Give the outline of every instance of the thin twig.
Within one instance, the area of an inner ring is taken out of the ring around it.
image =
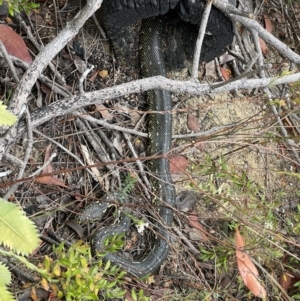
[[[147,187],[149,188],[151,187],[150,182],[149,182],[144,170],[143,166],[140,160],[137,160],[136,162],[140,171],[142,178],[143,179],[146,186],[142,185],[143,188],[147,198],[149,199],[151,198],[148,190]],[[130,140],[130,136],[126,133],[123,133],[123,135],[132,154],[134,158],[138,158],[138,156],[135,151],[134,146],[133,148],[132,144]]]
[[[27,106],[26,107],[26,114],[27,134],[27,146],[25,152],[22,166],[19,171],[17,178],[18,179],[22,178],[30,156],[32,150],[33,144],[33,136],[32,131],[31,118],[30,113]],[[3,198],[4,199],[8,199],[15,191],[18,188],[19,184],[14,184],[16,185],[11,186],[5,194]]]
[[[33,173],[30,176],[29,174],[29,178],[33,178],[37,175],[42,172],[45,167],[50,164],[57,155],[56,153],[52,153],[51,155],[45,163],[44,161],[44,164]]]
[[[184,234],[183,236],[183,234],[179,229],[179,228],[174,226],[173,228],[172,228],[174,232],[178,235],[178,237],[184,241],[189,248],[189,250],[196,254],[200,254],[200,251],[194,247],[194,246]]]
[[[84,71],[81,76],[79,80],[79,90],[81,94],[85,94],[84,93],[83,83],[87,76],[94,68],[94,66],[92,65]]]
[[[21,80],[19,85],[18,85],[10,102],[10,109],[15,115],[19,116],[20,110],[23,104],[27,103],[27,98],[31,91],[33,86],[36,81],[38,77],[47,66],[50,62],[61,49],[75,36],[86,21],[98,8],[99,10],[102,0],[91,0],[86,2],[86,6],[75,16],[73,20],[66,24],[66,27],[48,44],[43,48],[29,67],[23,76]],[[10,133],[13,130],[9,130]]]
[[[192,77],[196,83],[197,81],[198,83],[198,76],[199,66],[201,51],[202,46],[205,34],[209,16],[211,11],[212,3],[213,0],[208,0],[205,6],[205,7],[204,11],[202,15],[201,22],[199,30],[195,48],[194,53],[192,71]]]
[[[77,156],[72,152],[71,152],[61,144],[57,142],[57,141],[45,135],[39,131],[35,129],[33,132],[43,137],[49,141],[54,144],[61,149],[67,154],[76,160],[80,165],[85,166],[86,164]],[[93,177],[94,175],[87,167],[87,172]]]
[[[44,46],[38,43],[34,37],[31,32],[31,30],[26,24],[19,14],[15,14],[17,15],[15,16],[21,25],[22,29],[26,32],[27,36],[30,41],[36,48],[39,52],[44,48]],[[60,84],[63,85],[65,84],[65,80],[62,75],[58,72],[57,67],[51,62],[49,62],[49,67]],[[27,19],[30,21],[30,18]]]
[[[20,168],[22,167],[23,163],[23,161],[16,157],[8,153],[4,154],[3,158],[8,161]]]
[[[0,172],[0,178],[5,177],[12,173],[12,170],[6,170],[8,171]]]
[[[8,53],[7,52],[7,51],[1,40],[0,41],[0,49],[10,69],[12,73],[14,79],[16,83],[19,83],[19,77],[10,57]]]

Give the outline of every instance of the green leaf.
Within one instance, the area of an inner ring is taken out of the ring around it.
[[[8,107],[5,104],[4,106],[1,100],[0,102],[0,126],[6,125],[4,126],[10,126],[14,124],[17,120],[17,117],[13,114],[5,109]]]
[[[0,286],[3,285],[8,285],[10,283],[11,279],[11,275],[7,267],[0,262]]]
[[[105,267],[104,268],[104,269],[106,272],[109,268],[111,264],[110,260],[109,259],[106,263]]]
[[[137,296],[135,291],[133,289],[131,292],[131,296],[134,301],[137,301]]]
[[[0,232],[1,234],[0,239],[0,243],[10,248],[16,252],[25,255],[27,255],[33,251],[39,244],[39,239],[37,230],[33,222],[28,219],[23,213],[21,209],[16,205],[8,202],[0,198]]]
[[[15,300],[12,294],[9,292],[5,286],[0,285],[0,301],[15,301]]]

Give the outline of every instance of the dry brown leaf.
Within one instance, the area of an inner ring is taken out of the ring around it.
[[[220,67],[220,71],[225,81],[229,80],[230,75],[230,71],[229,70],[222,67]]]
[[[260,38],[259,37],[259,42],[261,50],[264,56],[265,55],[266,55],[268,51],[268,48],[265,42],[265,41]]]
[[[131,293],[127,290],[126,289],[125,300],[130,301],[134,301],[134,300],[131,295]]]
[[[198,119],[194,116],[192,114],[188,114],[187,117],[187,125],[188,129],[196,133],[199,132],[200,132],[200,126],[198,122]]]
[[[197,216],[197,212],[195,211],[194,211],[188,216],[189,224],[192,228],[193,228],[197,229],[201,235],[203,241],[207,241],[209,240],[205,233],[206,232],[204,228],[200,222],[199,221]]]
[[[270,18],[266,15],[264,15],[265,29],[269,32],[271,33],[272,31],[272,24]],[[261,50],[264,56],[265,55],[268,53],[268,48],[265,42],[265,41],[260,38],[259,37],[259,42]]]
[[[80,147],[82,151],[82,154],[86,161],[88,165],[94,165],[95,163],[92,159],[90,155],[90,153],[88,149],[85,145],[81,144]],[[106,176],[107,175],[102,176],[98,168],[94,166],[95,167],[91,167],[91,171],[92,171],[95,177],[101,185],[103,187],[104,187]]]
[[[264,18],[265,28],[268,32],[272,33],[272,23],[269,17],[270,16],[264,15]]]
[[[32,12],[30,16],[30,19],[37,24],[40,25],[47,23],[46,21],[49,19],[49,11],[47,7],[43,6],[41,6],[37,11],[37,9]]]
[[[200,126],[198,122],[198,119],[194,116],[192,114],[188,114],[187,119],[187,127],[192,131],[195,133],[197,133],[201,131]],[[200,150],[204,150],[205,148],[206,142],[200,141],[201,140],[196,140],[195,147],[199,149]]]
[[[38,301],[39,299],[37,296],[36,291],[37,290],[33,287],[32,287],[30,296],[33,301]]]
[[[178,155],[170,158],[170,170],[171,174],[180,173],[184,171],[187,166],[189,162],[185,157]]]
[[[265,298],[266,298],[266,292],[264,288],[261,284],[258,279],[259,275],[258,271],[256,267],[253,263],[250,257],[245,251],[245,247],[243,239],[239,232],[238,227],[236,230],[236,255],[239,272],[243,281],[245,285],[256,297]]]
[[[102,118],[108,121],[112,121],[113,119],[113,115],[109,113],[108,109],[102,104],[98,105],[96,105],[96,111],[98,111],[102,116]]]
[[[97,77],[98,76],[98,72],[96,69],[96,72],[95,70],[89,78],[89,81],[93,83]]]
[[[52,176],[45,176],[37,178],[36,178],[35,182],[39,184],[50,185],[60,186],[61,187],[68,188],[62,181]]]
[[[296,282],[300,281],[300,274],[296,274],[292,272],[285,272],[280,278],[279,282],[282,287],[285,291],[287,291],[293,287]]]
[[[48,300],[53,300],[55,299],[50,299],[49,292],[41,287],[36,287],[38,288],[32,287],[31,290],[30,296],[33,301]]]
[[[45,278],[41,278],[43,279],[40,281],[41,286],[47,291],[49,291],[50,287],[48,282]]]
[[[46,94],[50,94],[52,90],[47,86],[44,84],[42,84],[41,87],[42,92]]]
[[[51,150],[52,145],[51,143],[47,146],[44,159],[44,163],[46,163],[48,161],[52,154],[52,148]],[[53,170],[52,162],[50,162],[50,163],[46,165],[43,169],[42,174],[50,173],[54,171]]]
[[[68,188],[62,181],[53,176],[48,175],[48,176],[39,177],[35,179],[35,182],[39,184],[50,185],[60,186],[61,187]],[[50,143],[46,149],[44,161],[44,163],[48,161],[52,154],[51,146],[53,146]],[[46,165],[43,169],[42,174],[47,174],[53,172],[53,167],[51,161],[50,163]]]
[[[29,64],[33,61],[27,49],[27,47],[25,43],[21,37],[10,27],[6,25],[2,24],[0,24],[0,39],[5,47],[8,53],[20,59]]]
[[[82,60],[82,59],[77,56],[76,55],[73,61],[75,63],[73,64],[77,67],[76,68],[80,74],[82,74],[86,71],[87,67],[87,66],[86,62]]]

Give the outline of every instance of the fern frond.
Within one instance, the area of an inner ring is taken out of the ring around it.
[[[11,275],[7,267],[0,262],[0,286],[4,286],[9,284],[11,280]]]
[[[0,301],[15,301],[15,300],[12,294],[10,293],[6,287],[7,286],[2,286],[0,283]]]
[[[17,253],[27,255],[33,251],[39,244],[38,232],[33,222],[28,219],[23,213],[17,205],[8,202],[0,198],[0,232],[1,234],[0,239],[0,243],[8,247]]]
[[[125,197],[127,197],[134,188],[135,185],[137,181],[137,179],[129,174],[128,174],[125,179],[125,182],[121,190],[122,195]]]

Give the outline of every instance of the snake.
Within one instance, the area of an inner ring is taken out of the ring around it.
[[[138,19],[142,19],[150,15],[150,18],[143,19],[140,31],[140,47],[139,51],[141,66],[141,73],[144,78],[159,75],[166,76],[166,71],[162,49],[162,34],[164,26],[162,19],[156,16],[165,14],[170,9],[175,8],[179,0],[162,0],[158,8],[156,0],[103,0],[102,18],[107,32],[114,41],[114,51],[121,53],[123,48],[122,35],[124,26],[130,25]],[[171,179],[169,161],[164,155],[148,162],[148,168],[152,175],[150,182],[158,204],[162,225],[158,225],[157,236],[149,252],[142,259],[134,260],[128,259],[116,252],[106,253],[104,259],[116,265],[137,277],[142,277],[154,273],[166,259],[170,250],[171,238],[168,228],[172,225],[173,213],[176,197],[175,189]],[[148,125],[149,144],[147,152],[147,156],[163,155],[168,153],[171,149],[172,131],[172,104],[170,91],[155,89],[147,92],[148,110],[158,112],[149,114]],[[91,247],[93,255],[103,252],[106,239],[113,235],[125,232],[129,229],[131,222],[130,213],[124,209],[121,214],[118,222],[110,227],[97,230],[91,240]],[[81,221],[101,219],[108,206],[108,202],[95,203],[87,207],[80,217]],[[188,7],[186,3],[182,3],[181,10],[186,11]],[[121,202],[126,203],[126,199],[115,195]],[[202,5],[199,0],[195,2]],[[107,196],[107,201],[111,199]]]

